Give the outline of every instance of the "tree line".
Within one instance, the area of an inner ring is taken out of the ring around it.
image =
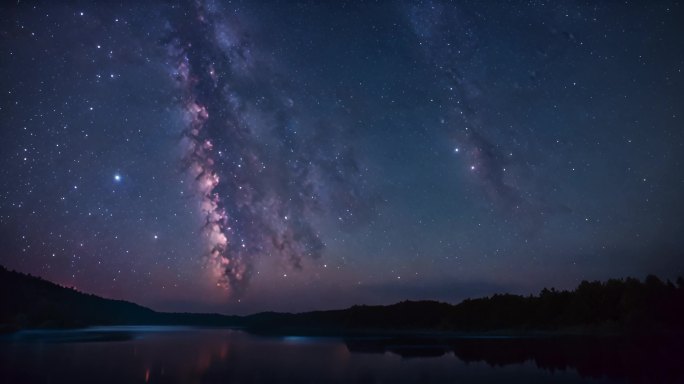
[[[105,299],[60,286],[40,278],[8,270],[0,266],[0,330],[10,331],[23,328],[47,327],[52,328],[123,324],[170,324],[236,326],[255,332],[344,334],[358,332],[379,332],[400,330],[466,332],[522,332],[547,331],[633,332],[684,331],[684,279],[680,277],[673,282],[650,275],[642,281],[634,278],[612,279],[605,281],[583,281],[573,290],[544,289],[537,295],[496,294],[488,297],[464,300],[456,305],[434,301],[407,301],[385,306],[357,305],[346,309],[308,312],[296,314],[267,312],[246,316],[229,316],[214,314],[162,313],[125,301]]]

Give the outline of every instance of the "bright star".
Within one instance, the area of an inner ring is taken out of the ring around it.
[[[117,182],[121,181],[122,178],[121,177],[119,174],[115,174],[114,176],[114,180]]]

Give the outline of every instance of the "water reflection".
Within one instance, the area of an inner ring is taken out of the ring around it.
[[[76,331],[31,331],[3,337],[0,341],[0,383],[96,382],[105,383],[225,383],[356,382],[367,383],[434,382],[556,382],[682,382],[684,374],[678,363],[682,356],[682,344],[674,340],[565,339],[472,339],[358,338],[343,340],[328,338],[288,337],[264,337],[226,329],[217,329],[116,327],[112,328],[93,328]]]
[[[654,382],[675,383],[684,382],[684,343],[681,337],[637,337],[629,338],[607,337],[573,337],[551,338],[547,337],[527,338],[467,338],[445,339],[415,338],[359,338],[347,340],[347,345],[352,352],[379,353],[394,353],[404,358],[419,357],[432,357],[453,354],[463,363],[483,362],[492,367],[501,367],[529,363],[550,373],[574,370],[583,378],[608,379],[620,381],[656,383]]]

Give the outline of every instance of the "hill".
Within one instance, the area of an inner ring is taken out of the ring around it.
[[[42,279],[0,267],[0,326],[4,329],[78,327],[96,325],[188,325],[241,327],[253,332],[284,334],[336,334],[404,332],[469,332],[532,333],[539,332],[592,333],[648,333],[670,331],[684,331],[684,278],[677,279],[677,285],[650,275],[643,281],[632,278],[590,282],[584,281],[573,291],[542,290],[538,296],[526,296],[499,294],[484,298],[468,299],[455,305],[433,301],[406,301],[386,306],[369,306],[361,305],[341,310],[317,311],[294,314],[267,312],[246,316],[228,316],[216,314],[162,313],[125,301],[107,299],[63,287]]]
[[[69,328],[96,325],[127,325],[138,324],[171,325],[203,325],[222,326],[234,324],[238,318],[216,314],[168,313],[157,312],[150,309],[127,301],[107,299],[61,286],[37,277],[9,270],[0,266],[0,328],[5,331],[26,328]]]

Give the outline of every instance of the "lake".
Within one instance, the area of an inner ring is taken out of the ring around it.
[[[684,371],[681,362],[682,343],[673,341],[602,339],[574,338],[504,338],[478,337],[442,339],[434,338],[372,338],[366,337],[346,338],[267,336],[255,335],[238,330],[176,327],[96,327],[77,330],[51,331],[24,331],[0,337],[0,382],[5,383],[275,383],[406,383],[410,382],[429,383],[545,383],[684,382]]]

